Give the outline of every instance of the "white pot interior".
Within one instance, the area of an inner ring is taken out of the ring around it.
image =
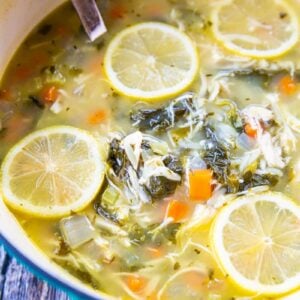
[[[66,0],[2,0],[0,7],[0,80],[3,75],[5,69],[17,48],[26,36],[33,28],[40,21],[50,12]],[[96,292],[82,283],[78,280],[70,276],[48,258],[38,249],[30,241],[12,213],[8,210],[0,196],[0,233],[9,243],[27,259],[52,277],[58,280],[63,284],[94,298],[102,298],[109,299],[109,297]]]

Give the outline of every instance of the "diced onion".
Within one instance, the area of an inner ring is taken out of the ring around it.
[[[64,239],[69,246],[73,249],[75,249],[80,246],[89,241],[95,236],[95,232],[94,229],[89,220],[86,216],[80,215],[76,215],[61,220],[60,223],[60,229]]]
[[[57,100],[51,105],[50,110],[51,111],[55,114],[59,114],[63,109],[63,107],[62,103],[60,99]]]
[[[238,136],[237,141],[237,143],[239,147],[245,150],[249,150],[253,148],[255,144],[255,140],[254,139],[249,137],[247,134],[243,133],[242,133]]]
[[[221,143],[222,144],[227,146],[234,147],[235,145],[236,140],[237,136],[238,135],[236,130],[231,126],[227,124],[223,123],[218,123],[215,125],[216,135],[218,139]]]
[[[106,251],[108,244],[109,243],[105,240],[101,238],[96,238],[86,243],[76,250],[87,258],[91,260],[99,261],[103,256],[104,248]]]
[[[200,158],[196,151],[188,160],[188,166],[189,170],[203,169],[207,169],[207,166],[204,160]]]

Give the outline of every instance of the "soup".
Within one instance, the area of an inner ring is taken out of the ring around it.
[[[2,188],[4,199],[31,240],[54,262],[92,288],[123,299],[276,299],[300,287],[299,135],[300,131],[299,86],[299,33],[300,10],[296,1],[235,1],[117,0],[98,2],[109,33],[92,43],[88,39],[71,4],[64,4],[37,26],[21,45],[7,69],[0,86],[0,156],[2,163]]]

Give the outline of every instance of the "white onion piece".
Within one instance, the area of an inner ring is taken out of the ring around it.
[[[62,219],[60,222],[60,229],[64,239],[67,244],[73,249],[75,249],[80,246],[89,241],[95,237],[95,233],[94,229],[89,220],[86,216],[80,215],[77,215]]]
[[[251,150],[255,145],[255,141],[254,139],[249,137],[247,134],[243,133],[239,135],[237,139],[237,143],[240,149],[241,148],[247,150]]]
[[[219,123],[215,125],[216,135],[218,139],[223,145],[227,145],[231,147],[234,147],[236,142],[236,139],[238,134],[236,130],[231,126],[224,123]]]
[[[63,106],[61,100],[57,99],[59,100],[57,100],[51,105],[50,110],[52,112],[55,114],[59,114],[63,109]]]
[[[108,246],[108,242],[105,240],[101,238],[96,238],[86,243],[76,250],[80,253],[85,257],[92,260],[99,261],[102,257],[103,259],[104,250],[106,251]]]
[[[189,170],[208,169],[207,168],[207,166],[204,160],[200,158],[200,157],[197,153],[193,153],[193,154],[188,160],[188,166]]]

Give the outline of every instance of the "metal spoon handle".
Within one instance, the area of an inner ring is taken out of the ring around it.
[[[85,30],[89,37],[91,41],[93,41],[102,35],[107,32],[107,30],[99,10],[95,1],[96,0],[72,0],[72,2],[80,18]]]

